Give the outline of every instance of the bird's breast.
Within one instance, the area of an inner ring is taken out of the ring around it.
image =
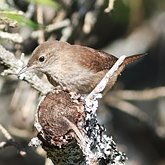
[[[58,85],[64,86],[76,92],[83,93],[83,94],[90,93],[95,86],[96,86],[99,81],[103,76],[103,74],[95,73],[90,70],[76,65],[72,66],[59,65],[55,67],[57,68],[55,69],[51,69],[49,73],[46,74],[48,79],[51,84],[55,86]]]

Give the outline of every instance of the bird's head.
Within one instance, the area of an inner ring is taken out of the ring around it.
[[[22,68],[20,72],[18,73],[20,74],[25,73],[23,72],[35,70],[40,71],[44,73],[46,73],[53,67],[55,67],[56,61],[59,59],[60,53],[59,54],[60,50],[61,50],[68,45],[66,42],[52,41],[48,41],[41,44],[33,51],[32,55],[29,60],[26,66]]]

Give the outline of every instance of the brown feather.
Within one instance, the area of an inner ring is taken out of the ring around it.
[[[140,58],[145,57],[143,56],[147,55],[147,53],[142,53],[144,54],[138,54],[126,57],[124,61],[125,66],[126,65],[135,61]]]
[[[96,73],[106,69],[110,69],[117,60],[118,59],[114,56],[109,54],[102,51],[95,50],[91,48],[81,46],[77,45],[72,45],[72,49],[73,53],[77,59],[79,64],[84,67],[91,70]]]

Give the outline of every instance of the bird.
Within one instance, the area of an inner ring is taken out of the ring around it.
[[[107,72],[107,71],[111,69],[118,59],[118,58],[111,54],[98,50],[84,46],[78,45],[72,45],[66,42],[55,40],[53,41],[46,41],[39,45],[33,52],[27,64],[20,72],[20,74],[27,71],[34,70],[40,71],[46,75],[49,82],[54,86],[59,85],[68,88],[68,89],[81,94],[89,94],[96,86],[101,80]],[[106,90],[113,86],[117,79],[118,75],[122,72],[126,65],[137,60],[147,54],[142,54],[138,54],[131,56],[127,56],[116,72],[106,86]]]

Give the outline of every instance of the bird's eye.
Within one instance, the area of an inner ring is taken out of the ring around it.
[[[40,56],[38,60],[40,61],[38,62],[44,62],[45,58],[46,57],[42,56],[41,57]]]

